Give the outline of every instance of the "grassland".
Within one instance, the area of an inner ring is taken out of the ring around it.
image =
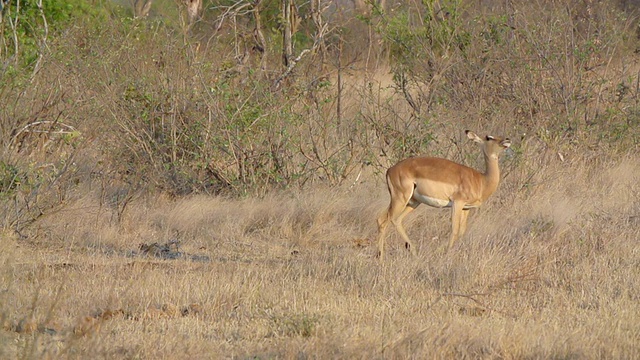
[[[2,243],[2,276],[7,287],[2,294],[4,322],[35,321],[37,331],[3,331],[3,357],[204,358],[214,357],[263,358],[635,358],[639,352],[640,285],[636,280],[640,257],[636,244],[640,235],[637,200],[640,190],[638,157],[615,161],[566,160],[547,167],[535,185],[522,189],[515,175],[508,176],[496,197],[474,216],[470,230],[454,251],[447,254],[448,212],[423,210],[412,219],[410,234],[421,239],[418,259],[409,256],[398,238],[392,236],[390,255],[384,265],[379,264],[370,241],[375,233],[373,218],[385,205],[384,187],[375,180],[350,188],[323,188],[270,194],[262,199],[226,200],[196,195],[175,201],[158,198],[133,203],[126,220],[117,226],[109,224],[110,211],[101,208],[92,194],[65,207],[63,214],[38,222],[40,236],[27,240],[5,233]],[[137,254],[138,244],[169,241],[178,230],[183,241],[184,259],[165,260]]]
[[[511,9],[490,1],[491,7],[468,10],[453,22],[426,24],[457,39],[463,28],[472,40],[463,51],[449,50],[434,35],[415,36],[394,30],[414,25],[396,19],[379,28],[379,33],[416,46],[416,58],[402,57],[391,44],[383,65],[373,68],[362,60],[315,73],[317,58],[300,61],[297,75],[282,90],[269,89],[277,71],[259,74],[250,62],[237,65],[228,38],[203,40],[203,28],[188,37],[161,22],[116,21],[98,31],[80,23],[53,39],[39,71],[12,78],[2,86],[2,189],[0,259],[0,358],[253,359],[361,358],[366,359],[632,359],[640,357],[640,141],[640,125],[636,17],[609,3],[515,2]],[[464,129],[511,137],[513,146],[501,159],[502,183],[484,206],[472,213],[467,234],[447,253],[450,211],[420,207],[405,222],[410,236],[418,243],[418,258],[409,255],[396,232],[391,229],[384,264],[375,257],[376,216],[389,205],[383,171],[398,159],[417,153],[443,156],[482,170],[482,159],[476,144],[464,142]]]

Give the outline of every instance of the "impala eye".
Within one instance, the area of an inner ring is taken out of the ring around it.
[[[487,135],[486,138],[487,142],[488,141],[494,140],[494,137],[489,135]]]

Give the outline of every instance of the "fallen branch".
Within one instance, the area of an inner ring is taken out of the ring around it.
[[[302,57],[312,50],[310,49],[304,49],[295,59],[291,60],[290,64],[289,65],[283,74],[274,82],[273,86],[274,90],[280,89],[279,88],[283,80],[290,75],[293,70],[297,64],[302,58]]]

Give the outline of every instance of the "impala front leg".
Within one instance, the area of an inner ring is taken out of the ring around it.
[[[459,237],[463,237],[466,232],[467,225],[467,221],[469,214],[471,210],[469,209],[463,209],[462,212],[461,220],[460,224]]]
[[[466,217],[463,213],[464,203],[460,201],[454,201],[452,208],[452,227],[450,240],[448,250],[452,249],[460,234],[461,227],[464,219],[466,222]]]

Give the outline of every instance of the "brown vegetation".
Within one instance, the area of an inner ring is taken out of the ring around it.
[[[98,27],[82,20],[51,36],[36,69],[19,70],[5,65],[0,82],[0,222],[0,358],[508,358],[630,359],[640,357],[640,251],[640,107],[637,24],[634,10],[609,1],[483,1],[459,8],[456,1],[433,1],[369,10],[356,18],[353,9],[325,8],[322,20],[301,10],[297,34],[292,28],[294,67],[282,65],[272,4],[261,1],[263,52],[254,47],[255,16],[250,5],[205,8],[201,19],[185,28],[152,12],[147,19],[123,19],[114,11]],[[389,203],[383,174],[392,163],[415,154],[443,157],[481,170],[483,161],[475,146],[464,141],[465,128],[508,136],[513,144],[501,157],[501,186],[474,215],[463,240],[447,253],[450,211],[415,211],[404,221],[419,250],[416,259],[406,251],[399,236],[389,236],[386,264],[375,259],[376,219]],[[327,33],[322,39],[314,38],[319,23]]]

